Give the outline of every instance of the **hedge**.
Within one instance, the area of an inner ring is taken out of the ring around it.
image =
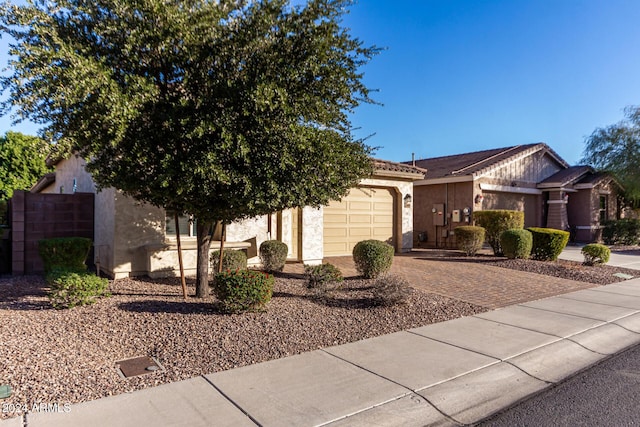
[[[468,256],[473,256],[482,248],[485,238],[485,230],[483,227],[473,226],[459,226],[454,229],[454,233],[458,249],[464,252]]]
[[[522,229],[511,229],[503,232],[500,237],[501,246],[506,257],[510,259],[528,259],[531,253],[533,244],[532,232]]]
[[[493,250],[495,256],[503,256],[503,251],[500,242],[500,237],[503,232],[510,229],[522,229],[524,226],[524,212],[511,210],[487,210],[483,211],[478,211],[474,212],[474,219],[477,225],[486,229],[486,240]]]
[[[546,228],[531,227],[526,229],[532,233],[533,242],[532,253],[532,258],[538,260],[550,260],[555,261],[566,246],[568,242],[570,233],[568,231]]]

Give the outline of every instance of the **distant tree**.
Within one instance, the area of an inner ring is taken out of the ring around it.
[[[372,102],[359,70],[378,50],[364,47],[341,26],[341,18],[351,0],[311,0],[303,6],[293,7],[286,0],[175,0],[36,0],[28,6],[0,6],[0,25],[17,42],[11,47],[13,75],[0,79],[3,88],[11,93],[3,108],[17,107],[20,114],[44,125],[46,134],[61,147],[78,149],[89,161],[88,167],[100,187],[112,186],[135,198],[182,213],[194,214],[197,219],[198,260],[196,296],[208,295],[208,257],[211,229],[216,222],[226,223],[291,207],[319,206],[345,195],[349,188],[371,172],[370,150],[362,141],[353,139],[348,114],[362,102]]]
[[[616,176],[625,189],[625,198],[636,206],[640,207],[640,107],[629,106],[624,109],[626,119],[604,128],[598,128],[586,139],[582,162],[589,164],[596,169],[609,172]]]
[[[46,173],[51,170],[46,165],[45,161],[51,146],[40,138],[9,131],[4,136],[0,136],[0,199],[6,199],[11,198],[15,190],[28,190]]]

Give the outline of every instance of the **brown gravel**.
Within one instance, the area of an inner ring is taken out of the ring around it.
[[[90,400],[300,353],[328,346],[350,342],[484,311],[481,307],[444,297],[413,290],[407,304],[393,307],[372,306],[369,281],[354,279],[346,280],[341,290],[334,292],[330,298],[319,300],[310,295],[301,279],[293,277],[279,277],[275,285],[274,296],[266,312],[229,315],[218,312],[213,300],[183,299],[178,280],[123,279],[111,284],[112,296],[93,305],[66,310],[52,310],[45,295],[45,282],[39,277],[0,278],[0,318],[3,341],[0,350],[0,384],[10,384],[15,392],[12,397],[2,402],[5,409],[2,418],[17,415],[14,404],[53,403],[63,404]],[[116,361],[143,355],[153,355],[166,370],[127,379],[119,377],[115,365]]]

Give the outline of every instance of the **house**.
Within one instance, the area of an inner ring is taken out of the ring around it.
[[[590,242],[599,240],[602,221],[618,217],[618,194],[622,187],[609,175],[596,172],[588,166],[571,166],[543,142],[406,162],[429,171],[425,179],[414,182],[414,245],[431,247],[453,247],[455,243],[453,232],[456,226],[473,224],[473,211],[499,209],[517,210],[525,212],[525,226],[546,227],[572,231],[572,236],[576,241]]]
[[[308,207],[287,210],[227,225],[225,247],[246,250],[250,265],[259,264],[258,249],[262,241],[275,239],[285,242],[289,249],[288,260],[312,264],[321,263],[323,258],[328,256],[351,255],[353,247],[358,241],[372,238],[389,242],[399,252],[411,251],[413,244],[413,182],[425,177],[425,170],[409,165],[373,159],[375,172],[371,177],[364,179],[343,198],[319,209]],[[86,162],[82,157],[73,155],[68,158],[51,161],[56,171],[46,175],[32,188],[31,192],[68,194],[76,192],[94,193],[94,260],[101,270],[115,278],[143,275],[155,277],[175,275],[178,264],[174,216],[162,209],[137,201],[112,188],[97,190],[91,176],[85,169]],[[186,274],[195,274],[197,252],[196,247],[195,226],[193,218],[180,217],[179,225]],[[219,248],[219,240],[212,243],[212,250]]]

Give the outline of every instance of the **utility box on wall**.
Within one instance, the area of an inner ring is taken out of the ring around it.
[[[446,224],[445,205],[446,204],[434,204],[432,209],[433,219],[433,224],[436,226],[443,226]]]
[[[460,210],[457,209],[452,211],[452,222],[456,223],[457,222],[461,222],[461,214]]]

